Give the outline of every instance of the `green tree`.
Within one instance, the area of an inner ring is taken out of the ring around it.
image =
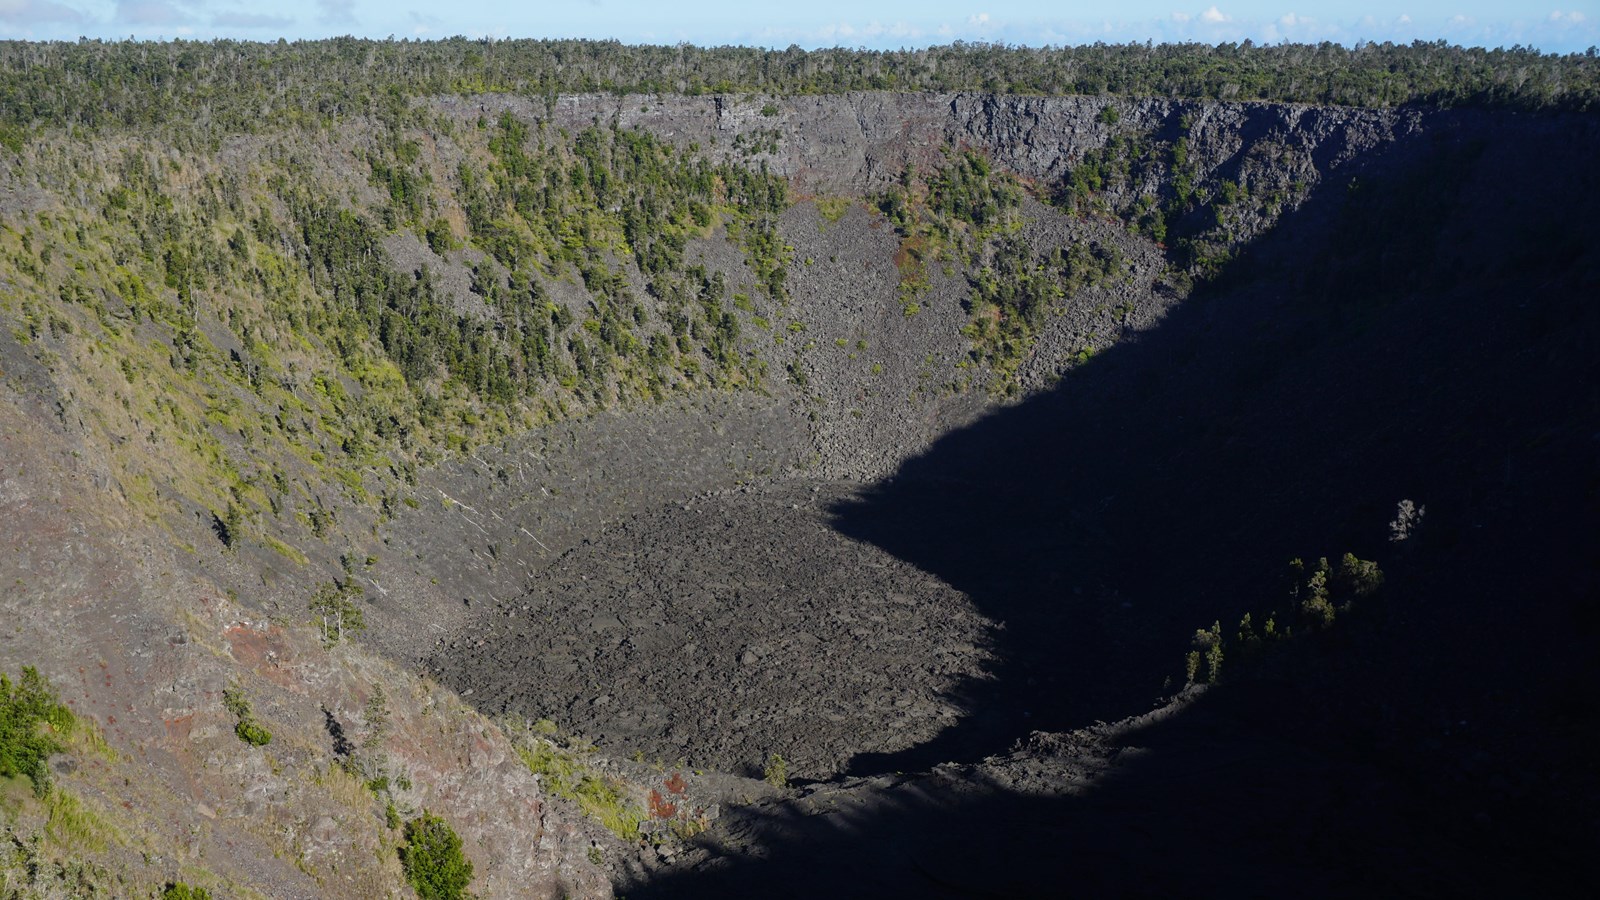
[[[399,856],[408,881],[422,900],[457,900],[466,896],[465,890],[473,877],[473,865],[463,856],[461,839],[447,822],[425,810],[420,816],[407,822],[404,829],[405,844],[399,848]]]
[[[36,795],[43,796],[49,789],[48,757],[65,749],[56,735],[69,731],[74,723],[74,716],[58,699],[43,677],[34,667],[25,667],[18,682],[13,683],[5,674],[0,674],[0,777],[26,775],[32,782]]]
[[[309,602],[309,609],[315,618],[325,645],[330,646],[342,642],[347,636],[363,631],[365,627],[362,609],[353,599],[363,594],[363,590],[352,582],[335,580],[320,585]]]

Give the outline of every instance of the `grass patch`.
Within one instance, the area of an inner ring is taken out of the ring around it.
[[[852,200],[847,197],[820,197],[815,200],[816,207],[825,223],[832,224],[837,223],[846,213],[852,204]]]
[[[639,841],[640,827],[646,816],[644,810],[627,799],[622,783],[601,773],[584,763],[576,753],[562,748],[550,740],[530,736],[525,743],[517,747],[518,754],[531,771],[539,776],[552,793],[577,804],[584,813],[620,838],[629,841]]]
[[[282,556],[302,566],[308,564],[308,559],[303,552],[279,539],[270,535],[263,535],[262,540],[265,545]]]
[[[110,842],[118,836],[115,830],[93,809],[85,804],[74,794],[66,790],[58,789],[52,791],[46,801],[48,818],[45,827],[47,835],[59,844],[83,848],[95,851],[104,851]]]

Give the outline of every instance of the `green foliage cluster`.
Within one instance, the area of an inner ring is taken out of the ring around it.
[[[1527,48],[1469,49],[1438,42],[1363,44],[1353,49],[1336,44],[1136,44],[1033,48],[964,43],[918,50],[703,48],[688,46],[627,46],[611,41],[450,39],[436,42],[342,39],[261,44],[232,41],[0,43],[0,146],[20,143],[18,132],[41,127],[92,128],[203,121],[215,133],[229,133],[363,116],[407,98],[497,91],[537,97],[579,92],[816,94],[864,90],[953,91],[1177,97],[1373,106],[1413,103],[1506,106],[1528,109],[1593,109],[1600,100],[1600,66],[1594,53],[1554,55]]]
[[[1331,567],[1326,557],[1320,558],[1315,566],[1309,567],[1298,558],[1291,561],[1290,570],[1293,582],[1291,596],[1298,621],[1313,629],[1323,629],[1332,625],[1338,613],[1347,608],[1354,599],[1369,596],[1382,586],[1384,577],[1375,562],[1362,560],[1347,552],[1336,567]]]
[[[1193,648],[1186,657],[1186,678],[1191,683],[1196,681],[1202,659],[1205,664],[1205,683],[1216,683],[1220,678],[1222,664],[1224,656],[1224,642],[1221,630],[1220,622],[1214,622],[1210,628],[1197,630],[1191,642]]]
[[[1016,374],[1051,311],[1062,301],[1081,290],[1121,274],[1125,269],[1125,261],[1118,247],[1089,243],[1076,243],[1037,255],[1020,239],[1008,235],[996,241],[989,263],[971,278],[971,291],[966,301],[971,321],[962,330],[971,343],[970,359],[988,365],[994,374],[993,390],[1004,395],[1014,395],[1020,390]]]
[[[365,629],[364,615],[360,605],[354,600],[363,594],[362,588],[349,579],[340,580],[336,579],[319,585],[308,604],[325,646],[332,646]]]
[[[1076,213],[1113,212],[1101,201],[1100,194],[1111,188],[1143,180],[1155,161],[1154,145],[1149,136],[1135,132],[1122,132],[1113,135],[1103,147],[1087,152],[1054,189],[1051,199],[1058,206]]]
[[[981,257],[983,246],[992,236],[1019,224],[1015,213],[1022,201],[1024,190],[1013,176],[995,168],[979,151],[968,148],[958,152],[946,146],[943,165],[924,175],[913,164],[876,200],[879,210],[890,220],[902,241],[894,259],[900,274],[900,300],[908,317],[920,310],[917,299],[929,286],[928,265],[943,256],[968,256],[974,263]]]
[[[47,763],[50,756],[65,750],[60,738],[71,732],[76,721],[72,712],[62,703],[36,668],[24,667],[18,680],[14,682],[0,672],[0,777],[26,776],[31,781],[35,794],[42,797],[49,791],[51,780]]]
[[[972,287],[966,303],[970,321],[962,330],[971,343],[970,361],[990,367],[993,391],[1009,397],[1021,391],[1016,374],[1050,312],[1074,293],[1122,273],[1126,265],[1119,248],[1094,243],[1069,245],[1037,256],[1013,232],[1020,220],[1017,214],[1027,190],[1014,176],[995,168],[987,158],[971,148],[955,151],[946,147],[943,166],[925,175],[912,166],[877,200],[878,208],[894,225],[902,241],[895,260],[901,271],[901,301],[911,315],[918,297],[927,286],[927,264],[943,254],[959,254],[980,270],[969,278]],[[1071,202],[1071,192],[1052,198],[1059,202]],[[1113,142],[1116,153],[1123,145]]]
[[[966,223],[980,236],[1006,225],[1020,203],[1024,192],[1015,178],[994,168],[985,155],[967,147],[956,154],[946,150],[946,163],[930,175],[927,181],[927,202],[937,221],[957,221]]]
[[[168,884],[161,893],[161,900],[211,900],[211,893],[203,887],[193,887],[182,881]]]
[[[772,753],[763,769],[763,780],[774,787],[785,790],[788,786],[788,763],[780,754]]]
[[[945,146],[943,164],[925,175],[912,165],[877,200],[878,206],[903,238],[922,237],[975,250],[985,239],[1015,221],[1015,212],[1022,202],[1024,191],[1014,176],[996,168],[983,154],[972,148],[957,150]]]
[[[249,700],[238,686],[232,685],[223,690],[223,702],[225,709],[236,717],[235,733],[240,740],[252,746],[260,747],[269,744],[272,738],[271,733],[255,719]]]
[[[1291,602],[1286,615],[1274,610],[1258,626],[1252,614],[1246,612],[1233,636],[1225,635],[1219,622],[1196,632],[1185,660],[1186,679],[1190,683],[1196,682],[1203,662],[1205,668],[1204,682],[1215,684],[1220,678],[1224,656],[1237,653],[1248,658],[1270,643],[1288,639],[1298,633],[1322,631],[1332,626],[1338,615],[1348,610],[1355,600],[1371,596],[1383,586],[1384,576],[1376,562],[1362,559],[1346,552],[1335,567],[1324,556],[1312,567],[1297,558],[1289,563]]]
[[[1249,185],[1240,178],[1246,166],[1269,168],[1292,158],[1292,151],[1268,140],[1251,144],[1229,168],[1232,179],[1217,171],[1203,173],[1190,156],[1191,116],[1185,114],[1176,123],[1177,136],[1168,140],[1155,131],[1123,131],[1113,134],[1104,146],[1087,152],[1049,192],[1048,201],[1070,213],[1119,217],[1133,230],[1166,247],[1172,267],[1186,279],[1218,276],[1240,244],[1252,236],[1239,229],[1240,210],[1258,210],[1271,217],[1304,186],[1296,184],[1268,195],[1252,196]]]
[[[322,331],[335,345],[351,333],[373,337],[409,387],[424,426],[431,424],[444,396],[464,393],[474,404],[512,410],[556,385],[593,400],[628,394],[655,397],[683,383],[744,384],[759,377],[735,348],[738,322],[723,306],[724,286],[684,260],[685,243],[721,217],[737,224],[762,284],[775,296],[782,295],[783,267],[777,256],[775,214],[787,205],[786,184],[763,169],[714,164],[638,131],[591,127],[572,137],[551,129],[534,129],[508,113],[494,125],[487,144],[493,159],[485,170],[463,162],[457,173],[469,244],[491,255],[475,269],[472,289],[492,311],[488,318],[461,312],[442,295],[426,266],[409,275],[395,271],[382,250],[382,229],[359,213],[303,191],[287,199],[312,262],[312,278],[331,293],[338,320]],[[576,274],[593,299],[583,320],[545,295],[544,283],[564,272]],[[649,313],[620,270],[619,259],[632,256],[666,320],[646,334]]]
[[[421,815],[406,822],[403,833],[405,842],[397,851],[407,880],[422,900],[458,900],[467,896],[466,890],[474,875],[473,864],[463,855],[461,838],[445,820],[424,810]]]

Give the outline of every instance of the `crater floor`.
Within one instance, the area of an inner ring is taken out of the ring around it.
[[[736,772],[757,772],[772,753],[783,755],[796,778],[826,778],[845,771],[856,755],[892,753],[927,741],[962,717],[960,686],[985,677],[993,626],[961,592],[879,548],[847,537],[831,526],[829,509],[854,495],[856,484],[794,480],[700,496],[632,516],[573,549],[545,570],[529,594],[474,619],[435,654],[430,664],[436,675],[484,709],[553,720],[562,730],[586,737],[609,751]]]

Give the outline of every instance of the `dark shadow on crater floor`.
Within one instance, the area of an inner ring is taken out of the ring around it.
[[[1600,841],[1592,753],[1600,702],[1593,650],[1600,615],[1600,234],[1594,122],[1468,116],[1370,162],[1357,189],[1331,183],[1229,269],[1226,280],[1188,299],[1156,330],[1099,356],[1049,392],[952,435],[836,514],[836,527],[948,581],[1002,623],[993,678],[963,687],[968,716],[930,742],[898,754],[856,758],[854,773],[910,772],[1005,752],[1035,730],[1061,731],[1138,714],[1176,677],[1195,629],[1284,606],[1282,574],[1288,559],[1353,553],[1382,562],[1390,582],[1379,599],[1170,719],[1126,738],[1128,757],[1075,797],[1047,799],[1048,785],[885,788],[850,815],[749,811],[738,827],[759,852],[724,847],[719,860],[629,890],[629,896],[1073,896],[1204,894],[1588,893],[1598,885],[1580,863]],[[1402,498],[1427,505],[1426,523],[1412,542],[1389,544],[1386,526]]]

